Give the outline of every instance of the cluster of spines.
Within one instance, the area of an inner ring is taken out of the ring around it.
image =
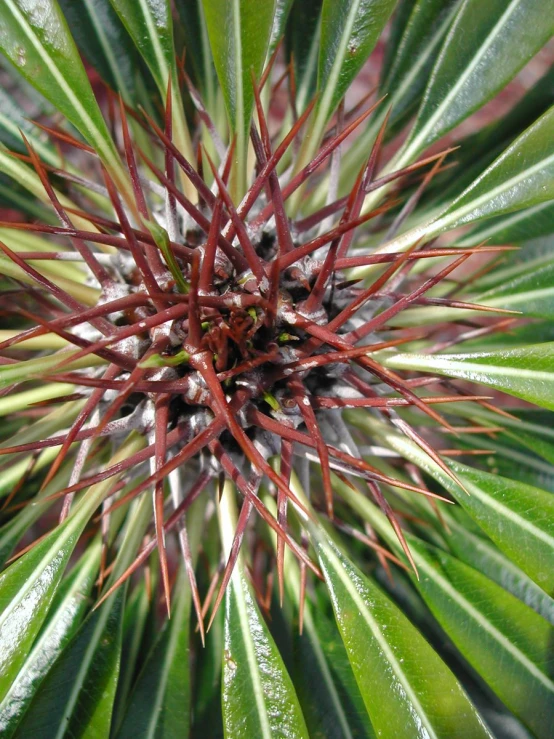
[[[81,443],[69,485],[49,499],[63,498],[62,520],[69,514],[74,493],[92,484],[116,477],[102,512],[103,519],[151,487],[154,491],[154,535],[124,574],[114,583],[103,599],[146,562],[153,550],[158,547],[166,602],[169,610],[170,583],[164,535],[175,529],[184,531],[183,553],[202,635],[204,617],[213,598],[212,620],[230,579],[253,508],[277,535],[277,575],[282,598],[284,549],[288,546],[300,562],[304,594],[307,568],[320,575],[305,546],[294,541],[287,523],[287,502],[303,509],[290,486],[295,444],[314,451],[321,465],[323,501],[314,505],[343,531],[372,546],[383,563],[394,557],[369,536],[335,517],[331,470],[347,482],[349,472],[363,478],[370,495],[387,515],[415,569],[398,518],[379,486],[390,485],[444,500],[427,489],[420,475],[410,469],[414,484],[393,478],[359,457],[326,442],[317,415],[323,410],[347,408],[375,409],[423,449],[450,478],[453,473],[430,443],[395,412],[398,407],[415,406],[447,432],[457,432],[433,407],[440,404],[472,400],[492,408],[486,396],[467,396],[445,381],[452,390],[448,395],[420,397],[414,391],[438,378],[406,379],[379,364],[372,353],[418,339],[417,332],[403,331],[396,337],[359,347],[355,344],[384,330],[391,319],[412,305],[435,305],[485,311],[485,307],[447,297],[430,299],[426,294],[475,253],[496,252],[503,247],[451,248],[417,243],[405,252],[351,254],[356,228],[388,211],[397,201],[391,199],[370,213],[362,213],[366,194],[429,168],[390,226],[386,238],[391,238],[408,216],[451,150],[442,151],[399,171],[379,177],[377,168],[387,122],[386,116],[368,158],[348,195],[333,200],[317,211],[291,223],[285,204],[376,108],[342,114],[312,161],[282,184],[276,168],[309,121],[313,102],[296,120],[277,146],[273,145],[259,94],[269,75],[268,66],[260,85],[253,84],[258,126],[251,125],[251,140],[258,167],[243,201],[235,205],[228,189],[234,143],[228,145],[219,170],[201,147],[194,167],[172,143],[171,93],[168,89],[163,128],[145,114],[133,117],[153,135],[163,154],[163,170],[133,144],[124,107],[120,100],[118,123],[135,202],[123,203],[109,174],[103,170],[104,188],[117,220],[62,205],[50,182],[49,173],[86,188],[89,180],[42,163],[25,138],[28,156],[19,156],[34,167],[61,224],[57,226],[19,222],[0,225],[69,238],[103,292],[104,300],[94,308],[86,306],[31,265],[28,261],[64,259],[63,252],[16,252],[0,242],[0,249],[36,284],[23,292],[37,310],[22,305],[14,311],[35,325],[0,345],[0,351],[47,332],[59,336],[77,348],[40,378],[87,388],[86,400],[68,432],[41,441],[2,448],[2,453],[33,452],[61,444],[61,450],[43,482],[43,488],[56,476],[74,443]],[[174,469],[206,453],[244,496],[230,557],[201,605],[182,515],[216,477],[213,466],[200,470],[187,495],[164,521],[164,482]],[[206,342],[200,312],[260,309],[266,328],[285,323],[296,339],[292,358],[284,362],[276,343],[229,367],[217,368]],[[138,393],[153,400],[154,412],[146,447],[119,462],[87,476],[82,476],[93,442],[136,427],[136,418],[118,416],[130,397]],[[343,379],[356,391],[356,397],[311,395],[303,379],[312,371],[344,364]],[[140,285],[117,298],[110,262],[90,246],[95,243],[129,255]],[[298,410],[305,431],[262,410],[261,404],[277,383]],[[139,157],[165,193],[165,232],[153,223],[138,162]],[[172,424],[171,402],[177,395],[193,406],[207,405],[212,417],[197,434],[182,417]],[[407,292],[399,290],[416,261],[452,256],[456,259]],[[281,440],[278,473],[267,461],[248,431],[257,429]],[[328,319],[324,305],[331,283],[352,295],[351,302]],[[378,277],[367,287],[344,279],[345,269],[383,265]],[[350,331],[344,329],[369,301],[386,298],[391,304]],[[296,306],[280,300],[283,273],[305,291],[306,298]],[[270,261],[264,261],[255,238],[270,221],[277,250]],[[63,368],[94,353],[108,364],[101,374]],[[277,518],[271,515],[257,494],[263,477],[271,482],[277,495]],[[120,497],[115,496],[129,481],[125,474],[152,459],[151,474]],[[252,470],[248,477],[219,438],[224,431],[230,434]],[[435,351],[470,335],[494,331],[515,319],[508,318],[495,324],[469,327],[471,331],[435,345]],[[180,240],[179,211],[185,213],[199,236],[200,246]],[[222,145],[195,89],[184,74],[200,116],[221,151]],[[44,127],[52,136],[94,158],[94,151],[68,134]],[[186,321],[186,339],[177,354],[166,326]],[[219,293],[213,281],[216,275],[235,275],[235,290]],[[176,169],[194,186],[198,199],[193,203],[177,185]],[[387,386],[394,397],[381,396],[356,367]],[[149,338],[145,353],[123,347],[147,333]],[[102,338],[89,339],[72,330],[87,324]],[[107,391],[117,391],[99,419],[97,409]],[[180,376],[163,371],[180,360],[188,369]],[[75,216],[90,223],[95,229],[75,228]],[[206,163],[213,178],[213,189],[201,175]],[[108,317],[124,313],[127,325],[117,325]],[[491,428],[469,427],[465,431],[491,433]],[[328,229],[325,224],[340,212],[338,223]],[[222,383],[235,381],[231,397]],[[325,248],[324,258],[306,260]],[[304,233],[320,230],[301,244]]]

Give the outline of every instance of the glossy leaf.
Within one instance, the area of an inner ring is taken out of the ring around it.
[[[274,0],[261,0],[254,4],[246,0],[202,0],[212,53],[231,128],[236,136],[236,159],[234,195],[237,200],[242,196],[246,187],[246,176],[245,161],[248,132],[254,103],[254,92],[252,84],[252,75],[258,80],[267,55],[273,24],[275,4]]]
[[[521,311],[523,315],[542,318],[554,318],[554,260],[545,260],[539,265],[528,268],[521,267],[518,275],[504,281],[496,287],[475,296],[475,302],[502,308]]]
[[[388,111],[389,115],[385,137],[394,137],[408,122],[419,102],[428,79],[430,70],[438,54],[445,35],[462,0],[403,0],[397,4],[386,46],[378,95],[386,94],[386,100],[370,119],[360,134],[345,151],[342,157],[340,183],[345,192],[352,184],[359,171],[360,163],[367,156]],[[322,185],[318,190],[318,195],[326,195],[326,188]]]
[[[124,100],[128,103],[136,102],[137,54],[126,30],[108,0],[59,0],[60,5],[69,24],[73,37],[84,55],[113,90],[120,92]]]
[[[554,344],[550,342],[503,351],[491,352],[479,352],[468,354],[452,354],[422,355],[409,353],[392,355],[384,360],[386,366],[397,369],[405,369],[436,373],[469,381],[481,383],[549,409],[554,409]]]
[[[476,570],[461,563],[455,558],[436,548],[421,542],[412,536],[408,536],[408,545],[416,560],[420,578],[416,585],[432,612],[461,652],[512,711],[517,715],[539,736],[546,736],[554,718],[554,683],[549,675],[552,628],[544,619],[501,587]]]
[[[324,736],[329,739],[349,739],[375,736],[361,696],[344,646],[333,617],[323,613],[324,603],[313,604],[307,600],[304,607],[303,631],[301,635],[294,635],[294,668],[293,677],[307,725],[311,736]]]
[[[90,517],[113,484],[109,480],[89,488],[74,507],[70,517],[9,567],[0,577],[0,700],[4,698],[15,676],[28,656],[35,638],[44,622],[70,557],[79,538]],[[140,437],[130,437],[111,460],[115,462],[140,448],[142,444]]]
[[[194,161],[190,137],[184,116],[177,71],[173,38],[173,25],[170,5],[168,0],[109,0],[145,62],[158,88],[159,93],[164,103],[167,97],[168,83],[171,79],[173,122],[173,133],[176,144],[190,161]]]
[[[554,498],[546,491],[457,463],[449,462],[452,471],[457,475],[468,491],[464,492],[430,457],[413,442],[380,424],[369,421],[362,425],[376,433],[384,443],[421,468],[444,486],[463,507],[471,517],[506,555],[550,595],[554,589]]]
[[[304,110],[309,101],[315,93],[317,85],[317,75],[319,48],[321,11],[323,0],[303,0],[303,2],[294,2],[290,13],[285,40],[287,56],[293,58],[297,88],[297,106],[300,113]]]
[[[33,147],[43,160],[55,166],[59,166],[59,157],[47,139],[46,135],[40,133],[36,126],[32,124],[24,114],[17,102],[9,95],[7,91],[0,88],[0,141],[11,150],[16,150],[26,154],[25,146],[20,131],[23,131]]]
[[[194,74],[196,84],[204,96],[204,101],[209,111],[215,110],[216,78],[204,13],[202,0],[175,0],[175,4],[181,23],[176,24],[176,30],[182,31],[185,43],[186,53],[186,61],[191,64]]]
[[[86,521],[78,520],[78,525],[70,518],[64,526],[54,531],[35,547],[9,567],[0,578],[0,699],[4,699],[19,671],[30,653],[33,643],[45,619],[68,562]]]
[[[74,638],[62,653],[42,683],[21,727],[21,734],[47,738],[56,737],[60,739],[66,734],[79,736],[83,734],[102,737],[109,735],[119,675],[122,640],[122,625],[127,583],[110,595],[100,607],[90,613]],[[149,521],[150,511],[150,501],[144,496],[132,505],[122,536],[122,542],[108,582],[108,586],[119,577],[133,560]]]
[[[318,146],[328,120],[373,49],[396,4],[396,0],[323,0],[317,85],[319,94],[315,119],[302,162],[309,160]]]
[[[237,567],[226,595],[222,699],[223,703],[223,718],[226,737],[245,736],[267,737],[284,736],[307,737],[308,733],[294,690],[279,653],[256,604],[245,577]]]
[[[480,0],[465,0],[445,39],[441,52],[433,70],[409,140],[401,157],[403,161],[412,159],[497,94],[540,49],[554,33],[554,20],[551,13],[545,14],[544,0],[491,0],[485,3]]]
[[[482,219],[507,213],[520,209],[529,208],[554,199],[554,145],[551,132],[554,128],[554,106],[544,114],[511,145],[503,153],[473,184],[468,187],[434,223],[430,233],[437,233]]]
[[[380,85],[380,94],[388,93],[387,103],[392,109],[388,124],[389,132],[397,127],[412,113],[422,94],[442,42],[455,15],[461,4],[460,0],[410,0],[399,4],[399,8],[395,15],[387,48],[387,55],[383,67]]]
[[[46,0],[27,2],[20,0],[5,0],[0,7],[0,50],[27,80],[47,98],[79,131],[88,143],[93,146],[123,192],[128,192],[128,181],[100,110],[94,96],[83,66],[65,20],[55,0]]]
[[[535,584],[529,577],[504,555],[486,538],[478,536],[456,522],[448,519],[449,530],[447,540],[448,547],[456,556],[460,560],[494,581],[505,590],[516,596],[554,626],[554,600]]]
[[[91,613],[75,637],[62,653],[42,683],[19,730],[20,736],[31,736],[43,739],[60,738],[68,734],[78,736],[87,733],[92,736],[108,736],[111,722],[111,712],[117,684],[121,643],[121,624],[125,587],[117,592],[97,610]]]
[[[340,0],[324,0],[321,20],[322,26],[320,48],[318,84],[321,94],[319,105],[319,116],[325,120],[329,118],[374,47],[382,30],[394,8],[395,0],[356,0],[352,1]]]
[[[546,72],[508,113],[455,143],[460,147],[453,155],[456,161],[456,166],[436,177],[428,191],[441,202],[450,202],[465,189],[522,133],[554,104],[554,66]]]
[[[100,558],[100,542],[98,541],[89,547],[79,562],[73,569],[60,588],[52,604],[52,608],[44,625],[35,642],[27,660],[16,677],[0,706],[0,733],[5,737],[12,736],[34,696],[41,682],[76,631],[87,606]]]
[[[254,5],[244,0],[202,0],[216,69],[232,126],[237,134],[246,130],[253,107],[254,100],[251,73],[258,77],[267,52],[273,22],[274,0],[264,0]]]
[[[554,202],[546,201],[537,205],[480,222],[472,230],[460,243],[480,243],[486,239],[491,244],[520,243],[554,233]]]
[[[222,685],[222,704],[224,733],[229,739],[240,736],[267,738],[281,736],[308,737],[308,733],[294,689],[279,652],[257,605],[239,557],[234,569],[225,597],[225,613]],[[220,499],[219,520],[225,552],[228,557],[233,542],[236,520],[233,485],[227,482]]]
[[[311,737],[324,737],[328,739],[371,739],[375,733],[367,715],[363,701],[329,603],[326,588],[317,588],[313,601],[309,595],[303,604],[303,633],[296,633],[297,620],[293,618],[292,675],[306,723]],[[287,594],[296,615],[300,609],[300,574],[298,565],[291,554],[286,550],[284,566],[286,572],[285,583]]]
[[[268,49],[268,53],[271,54],[283,36],[289,15],[294,0],[276,0],[274,14],[273,22]]]
[[[417,630],[379,588],[361,574],[359,570],[328,540],[320,534],[314,542],[331,597],[336,619],[358,684],[377,735],[425,737],[454,735],[462,725],[467,736],[489,736],[488,732],[454,676]],[[441,691],[436,690],[436,684],[441,684]]]
[[[120,671],[114,707],[112,722],[112,731],[116,734],[124,716],[128,698],[137,673],[137,666],[143,662],[145,656],[142,651],[150,604],[144,578],[142,579],[126,599],[122,630],[122,642]]]
[[[177,595],[172,610],[171,619],[165,622],[157,640],[138,678],[132,694],[129,700],[126,715],[118,733],[120,737],[140,736],[145,738],[187,736],[190,722],[189,631],[191,595],[187,577],[183,569],[176,582],[175,591]]]

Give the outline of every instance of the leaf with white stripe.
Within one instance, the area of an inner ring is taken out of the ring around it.
[[[437,548],[407,534],[407,541],[418,568],[419,580],[412,575],[412,580],[432,612],[463,655],[501,699],[538,736],[546,736],[554,723],[554,683],[550,677],[552,628],[550,624],[514,596],[476,570]]]
[[[540,588],[519,568],[510,560],[486,537],[474,533],[466,526],[462,526],[451,516],[447,519],[450,530],[446,541],[451,552],[460,560],[492,580],[537,612],[554,627],[554,600]]]
[[[263,738],[288,736],[308,739],[308,733],[292,683],[287,673],[278,650],[261,615],[241,566],[237,564],[225,597],[225,620],[222,699],[224,729],[226,737],[258,737]]]
[[[455,499],[503,552],[544,590],[548,593],[554,592],[554,496],[541,489],[453,462],[447,463],[464,485],[468,492],[464,492],[419,446],[381,423],[369,419],[365,421],[360,420],[359,425],[377,435],[384,444],[418,466],[441,484]]]
[[[392,21],[390,34],[386,46],[379,91],[379,95],[387,94],[386,102],[372,115],[356,140],[347,148],[342,157],[340,187],[351,187],[353,180],[359,171],[361,161],[366,158],[386,114],[390,110],[387,126],[386,137],[393,136],[403,128],[417,109],[429,77],[430,71],[438,55],[442,43],[462,0],[404,0],[398,4]],[[327,195],[326,183],[318,189],[318,195]]]
[[[465,0],[444,42],[440,55],[432,72],[426,92],[410,137],[401,155],[402,161],[410,161],[496,95],[542,47],[554,33],[554,3],[549,0]]]
[[[386,48],[386,58],[383,67],[380,85],[380,94],[388,94],[387,105],[393,107],[388,122],[388,132],[406,121],[406,117],[413,113],[425,88],[432,66],[436,59],[442,42],[462,0],[403,0],[395,15],[391,30],[391,36]]]
[[[477,295],[471,299],[476,303],[496,307],[521,311],[526,316],[554,319],[554,260],[551,259],[525,270],[525,265],[520,265],[520,271],[510,279],[503,281],[493,288]]]
[[[110,732],[111,716],[119,671],[121,643],[121,627],[125,589],[124,585],[109,598],[100,608],[89,615],[76,635],[62,653],[42,683],[21,725],[19,734],[37,739],[62,739],[67,736],[108,737]]]
[[[139,736],[145,739],[153,739],[161,737],[188,737],[190,721],[190,657],[189,638],[191,591],[185,571],[182,567],[175,586],[176,597],[172,609],[171,619],[166,621],[153,648],[141,671],[128,704],[125,717],[117,735],[123,738]]]
[[[487,730],[455,677],[419,632],[381,590],[361,573],[321,532],[313,530],[313,540],[331,597],[336,618],[358,685],[377,735],[407,737],[461,736],[460,730],[463,726],[463,735],[469,737],[489,736]]]
[[[501,156],[440,215],[431,226],[430,232],[434,234],[483,219],[510,213],[522,209],[533,207],[554,199],[554,106],[547,111],[503,152]]]
[[[75,505],[71,514],[65,521],[29,551],[7,568],[0,578],[0,700],[4,698],[19,670],[27,658],[37,635],[45,620],[69,559],[86,524],[111,487],[112,482],[105,481],[89,488]],[[142,447],[142,439],[137,435],[129,438],[112,458],[109,463],[117,463]]]
[[[116,91],[121,93],[124,100],[131,105],[136,99],[137,53],[126,30],[108,0],[58,0],[71,29],[74,39],[86,58],[94,67],[105,81]]]
[[[460,245],[481,243],[486,239],[488,244],[497,244],[518,243],[549,235],[554,233],[554,201],[546,201],[535,206],[489,219],[483,222],[478,222],[474,229],[460,241]]]
[[[35,150],[43,160],[55,166],[59,166],[60,162],[59,156],[47,138],[46,134],[40,132],[38,128],[30,122],[19,104],[4,90],[0,88],[0,141],[11,150],[16,150],[22,153],[27,153],[20,131],[23,131]]]
[[[488,386],[548,409],[554,410],[554,341],[507,350],[461,354],[443,354],[429,355],[406,353],[399,353],[383,358],[383,363],[389,368],[428,372],[466,380]]]
[[[176,144],[189,161],[195,161],[190,138],[184,114],[177,71],[176,58],[173,37],[173,24],[169,0],[110,0],[111,3],[149,69],[158,88],[160,95],[165,104],[169,80],[171,79],[173,126],[173,136]]]
[[[175,0],[175,5],[178,15],[175,25],[177,35],[181,30],[185,43],[187,64],[190,64],[194,73],[195,84],[202,93],[203,101],[211,115],[214,115],[217,84],[215,72],[203,7],[202,0]]]
[[[286,55],[291,58],[294,65],[297,84],[297,104],[299,113],[303,111],[316,91],[320,30],[321,9],[323,0],[302,0],[301,4],[297,2],[293,3],[289,18],[285,40]]]
[[[27,80],[53,104],[78,130],[89,144],[94,148],[123,193],[130,193],[130,185],[122,167],[116,150],[101,112],[94,95],[65,19],[55,0],[4,0],[0,5],[0,50],[19,72]]]
[[[6,739],[12,736],[21,720],[41,682],[76,631],[87,607],[90,603],[90,592],[94,583],[100,559],[100,541],[96,540],[87,550],[62,584],[53,602],[51,611],[33,646],[31,653],[11,685],[7,694],[0,704],[0,733]]]
[[[373,49],[396,4],[396,0],[324,0],[321,17],[321,29],[317,84],[319,93],[315,117],[310,135],[307,139],[301,161],[309,160],[316,151],[329,119]]]
[[[234,196],[241,197],[246,186],[245,162],[249,128],[254,102],[254,93],[252,85],[252,74],[258,79],[268,52],[273,23],[275,4],[274,0],[258,0],[254,3],[249,0],[202,0],[214,63],[223,95],[231,127],[236,135],[236,162]]]
[[[222,680],[222,707],[224,734],[226,738],[251,737],[266,739],[273,737],[293,737],[301,739],[309,736],[293,685],[285,667],[278,649],[258,608],[251,588],[247,580],[241,551],[239,553],[225,596],[225,611]],[[219,503],[218,516],[222,544],[227,559],[230,555],[236,528],[236,514],[235,491],[232,482],[226,481]]]

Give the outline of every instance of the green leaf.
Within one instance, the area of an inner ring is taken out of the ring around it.
[[[36,696],[19,729],[18,737],[32,736],[41,739],[61,739],[65,736],[91,736],[104,737],[109,736],[112,708],[118,677],[121,642],[121,626],[125,587],[119,590],[97,610],[91,613],[77,634],[60,656],[42,683]]]
[[[554,104],[554,66],[544,74],[507,114],[456,142],[460,148],[454,155],[457,163],[453,170],[448,170],[435,178],[427,192],[438,198],[440,202],[450,202],[468,186],[526,129],[531,125]]]
[[[268,51],[273,22],[275,4],[274,0],[259,0],[255,3],[245,0],[203,0],[203,7],[214,61],[232,130],[236,135],[236,196],[241,197],[246,186],[245,158],[249,127],[254,103],[254,94],[252,84],[252,72],[258,80]]]
[[[281,657],[257,606],[245,576],[238,564],[225,597],[225,618],[223,680],[222,692],[224,728],[226,737],[250,736],[255,737],[290,736],[309,737],[292,684],[283,664]]]
[[[323,0],[321,15],[321,24],[317,87],[319,95],[315,115],[310,134],[306,139],[298,159],[298,168],[308,162],[316,152],[329,119],[373,49],[396,4],[396,0]]]
[[[539,736],[546,736],[554,721],[554,684],[548,675],[550,660],[552,628],[545,620],[511,594],[476,570],[444,552],[409,535],[407,541],[416,562],[420,578],[412,578],[430,609],[461,652],[509,708],[517,715]]]
[[[233,739],[237,737],[308,737],[308,733],[293,686],[274,641],[259,610],[244,571],[244,566],[239,556],[225,595],[225,613],[222,688],[222,707],[225,738]],[[235,491],[231,482],[227,480],[222,493],[218,511],[222,542],[228,558],[234,537],[236,522]]]
[[[448,524],[450,530],[446,539],[449,548],[456,556],[460,560],[497,583],[505,590],[511,593],[538,613],[551,624],[554,625],[554,600],[550,597],[540,588],[521,570],[495,547],[488,539],[476,535],[449,517]]]
[[[504,281],[496,287],[473,297],[474,302],[507,309],[518,310],[524,315],[536,317],[554,318],[554,260],[544,261],[540,264],[527,269],[521,267],[518,275]]]
[[[455,736],[463,724],[465,734],[473,737],[490,735],[454,676],[417,630],[375,584],[366,578],[321,532],[314,534],[313,539],[333,604],[336,619],[355,675],[373,725],[378,735],[404,737]]]
[[[546,201],[537,205],[490,219],[478,224],[460,241],[460,245],[480,243],[486,239],[491,244],[520,243],[554,233],[554,202]]]
[[[173,25],[169,0],[110,0],[111,4],[128,32],[149,69],[156,84],[162,100],[166,100],[169,79],[171,79],[173,135],[175,143],[190,162],[195,161],[189,133],[184,115],[176,64],[173,37]],[[190,183],[186,180],[187,191],[190,196]]]
[[[428,79],[430,70],[439,52],[441,43],[462,0],[402,0],[398,5],[391,24],[390,34],[386,47],[378,95],[387,95],[386,102],[375,111],[354,142],[346,148],[341,158],[340,191],[342,195],[351,188],[360,168],[360,162],[366,159],[386,115],[390,110],[385,138],[394,137],[408,122],[419,102]],[[318,187],[316,203],[323,205],[328,187],[326,181]]]
[[[453,472],[457,475],[468,491],[464,492],[429,456],[414,443],[381,423],[369,419],[362,421],[359,416],[356,424],[377,435],[380,441],[396,451],[406,459],[417,465],[444,486],[463,507],[471,517],[506,555],[550,595],[554,590],[554,497],[543,490],[453,462],[448,463]]]
[[[316,91],[320,32],[320,22],[323,0],[305,0],[293,3],[288,22],[285,40],[287,58],[292,57],[297,83],[297,104],[299,113],[303,111]]]
[[[123,719],[128,698],[132,685],[137,673],[137,665],[142,663],[142,656],[141,651],[150,604],[145,581],[143,578],[136,586],[132,593],[126,600],[122,630],[122,641],[120,674],[117,687],[112,724],[112,731],[116,733]]]
[[[294,667],[293,678],[311,737],[330,739],[370,738],[376,736],[370,722],[342,640],[332,615],[326,614],[323,601],[313,604],[307,599],[304,606],[303,634],[294,636]]]
[[[46,134],[39,131],[29,120],[17,102],[4,90],[0,87],[0,141],[12,150],[16,150],[22,153],[27,153],[20,131],[24,132],[27,138],[41,159],[54,166],[59,166],[60,162],[58,154],[48,140]]]
[[[494,352],[479,352],[467,354],[449,354],[425,355],[406,353],[383,357],[383,363],[388,367],[396,369],[404,369],[435,373],[483,384],[548,409],[554,410],[554,342],[547,343]]]
[[[123,193],[130,193],[130,185],[93,93],[84,68],[62,13],[55,0],[5,0],[0,7],[0,50],[25,78],[51,102],[77,129],[96,151]]]
[[[4,698],[15,676],[28,656],[34,640],[45,619],[69,559],[78,540],[90,517],[113,485],[113,480],[107,480],[88,489],[82,498],[76,503],[70,516],[59,526],[9,567],[0,577],[0,701]],[[120,448],[110,462],[115,463],[141,448],[143,441],[138,435],[132,435]]]
[[[125,102],[131,104],[136,101],[137,54],[126,30],[111,6],[109,0],[58,0],[70,27],[74,38],[86,58],[113,90],[120,92]]]
[[[183,567],[176,582],[176,597],[170,620],[166,622],[141,672],[129,701],[126,714],[117,736],[150,738],[159,737],[187,737],[189,732],[190,716],[189,635],[191,594],[187,576]]]
[[[110,0],[111,4],[128,32],[147,65],[157,85],[161,95],[164,100],[170,75],[173,83],[176,79],[175,70],[175,52],[173,42],[173,28],[170,7],[166,0]]]
[[[0,733],[5,737],[11,737],[27,709],[41,682],[76,631],[86,609],[100,559],[100,542],[96,541],[88,549],[63,583],[54,600],[51,611],[33,646],[32,650],[10,687],[0,706]]]
[[[388,94],[387,104],[393,108],[388,123],[389,134],[400,126],[413,111],[423,92],[433,64],[439,51],[441,43],[461,3],[460,0],[409,0],[400,4],[399,9],[395,15],[387,48],[387,64],[383,66],[380,88],[380,94]]]
[[[544,0],[489,0],[485,3],[480,0],[465,0],[444,42],[441,52],[431,75],[415,124],[401,157],[401,161],[410,161],[496,95],[541,48],[554,33],[554,14],[546,12]]]
[[[90,614],[74,638],[60,656],[42,683],[21,727],[20,736],[27,736],[62,739],[65,735],[100,737],[109,736],[119,673],[122,638],[122,624],[127,582],[118,589],[98,608]],[[132,504],[122,535],[122,539],[107,587],[123,574],[135,557],[151,515],[150,502],[146,495]]]
[[[17,674],[28,657],[34,641],[45,619],[70,557],[86,522],[82,517],[74,516],[67,521],[9,567],[0,578],[0,700],[4,699]]]
[[[554,107],[552,107],[506,149],[500,157],[441,214],[431,227],[430,233],[434,234],[479,220],[508,213],[520,209],[529,208],[554,199],[554,143],[552,135],[554,128]]]
[[[396,0],[324,0],[322,9],[318,83],[321,97],[318,103],[318,120],[323,127],[327,121],[373,49],[394,8]],[[316,132],[321,133],[316,123]]]
[[[275,0],[275,6],[274,15],[268,50],[269,55],[272,53],[283,36],[293,2],[293,0]]]
[[[215,107],[215,99],[216,93],[215,84],[216,76],[209,41],[203,7],[202,0],[174,0],[181,22],[177,26],[183,33],[186,51],[186,61],[192,65],[197,86],[203,94],[207,109],[213,114]]]

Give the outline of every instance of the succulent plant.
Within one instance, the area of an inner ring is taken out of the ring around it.
[[[3,328],[0,332],[0,559],[0,732],[4,737],[414,737],[549,737],[554,723],[553,639],[554,609],[554,333],[554,79],[548,43],[554,33],[554,0],[4,0],[0,6],[0,273]],[[526,91],[512,82],[525,67]]]

